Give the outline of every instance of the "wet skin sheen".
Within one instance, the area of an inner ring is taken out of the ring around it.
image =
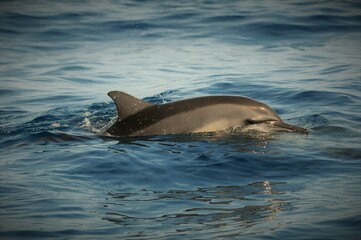
[[[210,132],[214,132],[237,127],[244,131],[255,130],[264,132],[281,131],[307,133],[306,129],[290,125],[282,121],[280,117],[267,105],[249,98],[238,96],[208,96],[182,100],[174,102],[158,105],[153,104],[134,97],[122,92],[117,91],[113,91],[108,93],[115,103],[117,107],[118,115],[118,119],[106,132],[115,136],[142,136]]]

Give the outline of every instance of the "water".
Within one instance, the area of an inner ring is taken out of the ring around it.
[[[40,1],[0,1],[0,133],[0,239],[100,239],[212,239],[216,238],[255,239],[361,239],[361,214],[360,82],[361,78],[360,44],[361,30],[361,4],[357,1],[186,1],[180,3],[172,1]],[[204,95],[221,94],[244,95],[266,103],[274,108],[286,122],[311,130],[308,135],[283,133],[268,135],[260,134],[219,136],[210,134],[205,135],[158,136],[143,138],[114,138],[101,136],[104,128],[116,115],[115,106],[105,94],[112,90],[120,90],[154,103],[160,103]]]

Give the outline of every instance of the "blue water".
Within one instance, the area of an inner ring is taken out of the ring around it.
[[[0,1],[0,239],[229,239],[361,239],[361,228],[361,112],[361,3],[354,1],[173,1],[27,1]],[[142,138],[115,138],[103,136],[104,127],[116,116],[115,106],[106,94],[113,90],[120,90],[154,103],[163,103],[191,97],[216,94],[248,96],[270,105],[287,122],[310,130],[308,135],[287,133],[269,134],[254,134],[157,136]]]

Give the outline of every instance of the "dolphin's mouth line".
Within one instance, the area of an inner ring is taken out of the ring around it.
[[[296,133],[308,134],[308,130],[304,128],[299,127],[288,124],[284,122],[274,122],[270,125],[277,127],[284,129],[286,130],[284,131],[298,132]]]

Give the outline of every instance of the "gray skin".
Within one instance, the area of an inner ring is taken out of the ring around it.
[[[153,104],[134,97],[125,93],[117,91],[112,91],[107,94],[112,98],[116,105],[118,113],[118,119],[106,132],[115,136],[143,136],[209,132],[213,132],[235,128],[240,128],[242,132],[253,130],[264,132],[283,131],[290,132],[307,133],[306,129],[290,125],[282,121],[280,117],[267,105],[249,98],[237,96],[208,96],[182,100],[174,102],[158,105]]]

